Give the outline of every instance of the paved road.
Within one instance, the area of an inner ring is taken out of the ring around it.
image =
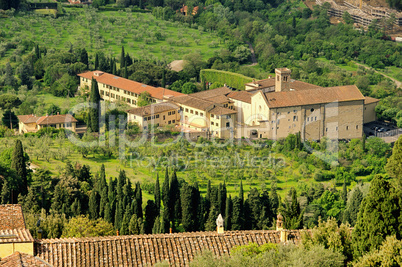
[[[363,67],[366,69],[373,69],[375,72],[380,74],[390,79],[394,82],[395,82],[396,85],[399,89],[402,85],[402,82],[399,81],[389,76],[378,71],[374,69],[361,64],[357,62],[353,61],[355,64]]]

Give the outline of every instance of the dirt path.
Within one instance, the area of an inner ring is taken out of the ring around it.
[[[248,44],[251,54],[252,64],[248,65],[249,66],[254,66],[258,64],[257,60],[256,59],[255,53],[251,43],[247,41],[245,42]]]
[[[380,74],[383,75],[383,76],[388,78],[394,82],[398,88],[401,88],[402,82],[399,81],[389,76],[374,69],[361,64],[357,62],[353,61],[356,65],[364,67],[366,69],[371,69],[375,71],[375,72]]]

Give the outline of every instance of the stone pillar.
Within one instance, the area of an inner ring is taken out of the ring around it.
[[[220,213],[216,221],[217,227],[217,233],[222,234],[224,233],[224,222],[223,218],[221,214]]]

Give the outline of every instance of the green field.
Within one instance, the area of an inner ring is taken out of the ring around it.
[[[0,60],[0,66],[11,56],[22,56],[18,44],[22,41],[32,41],[49,50],[54,49],[68,49],[72,46],[78,48],[85,47],[91,56],[96,51],[103,51],[106,55],[119,56],[122,45],[132,57],[144,60],[162,60],[166,62],[183,58],[183,56],[192,52],[200,52],[204,59],[212,57],[221,46],[218,39],[214,34],[204,31],[203,27],[198,27],[195,23],[191,26],[182,23],[158,20],[151,13],[134,13],[129,10],[113,11],[100,11],[90,8],[66,8],[64,10],[65,15],[55,19],[50,16],[44,16],[33,13],[21,13],[14,17],[0,18],[0,41],[5,41],[10,43],[9,47],[16,43],[16,49],[6,49]],[[0,45],[0,55],[3,49]]]

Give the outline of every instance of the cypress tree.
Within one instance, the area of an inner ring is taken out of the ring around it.
[[[161,229],[162,229],[161,227],[160,216],[158,215],[155,220],[154,223],[154,225],[152,229],[152,234],[157,234],[162,233]]]
[[[168,168],[166,168],[165,173],[165,177],[162,189],[162,197],[164,208],[163,212],[161,228],[163,233],[167,233],[169,230],[169,225],[171,214],[169,207],[170,207],[170,190],[169,179]]]
[[[91,123],[87,126],[90,128],[92,132],[98,132],[99,130],[99,126],[100,106],[100,96],[97,82],[93,77],[92,80],[90,98],[89,103],[90,101],[91,106],[89,110],[89,123]]]
[[[179,184],[177,178],[176,172],[174,169],[172,176],[170,184],[170,210],[172,211],[170,220],[173,222],[173,221],[178,220],[176,221],[181,221],[181,212],[180,195],[180,191]]]
[[[205,230],[208,231],[215,231],[217,226],[216,224],[216,220],[218,216],[219,212],[218,207],[211,205],[210,211],[209,212],[208,219],[205,225]]]
[[[128,74],[127,65],[125,65],[124,68],[124,76],[123,77],[127,79],[128,78]]]
[[[142,218],[143,217],[142,204],[142,194],[141,187],[139,182],[136,183],[135,192],[135,198],[137,205],[137,212],[136,214],[138,218]]]
[[[120,69],[122,69],[125,65],[125,57],[124,46],[122,46],[122,48],[120,58]]]
[[[346,205],[347,199],[347,195],[348,191],[347,193],[346,179],[344,179],[342,194],[342,199]]]
[[[399,191],[382,177],[377,175],[371,182],[369,193],[362,201],[357,220],[352,236],[352,241],[354,249],[354,255],[358,257],[369,251],[376,249],[378,249],[387,236],[395,235],[397,239],[401,239],[402,220],[401,213],[401,199]]]
[[[82,50],[81,48],[80,57],[80,62],[81,62],[86,65],[87,69],[89,68],[88,55],[88,54],[85,48],[83,48]]]
[[[15,170],[22,181],[19,191],[22,195],[27,195],[28,185],[27,173],[26,164],[23,148],[21,140],[17,139],[15,145],[12,157],[11,168]]]
[[[402,136],[400,136],[394,145],[391,157],[388,160],[386,167],[385,167],[388,174],[389,172],[390,176],[396,178],[397,183],[400,190],[402,187]]]
[[[9,204],[10,202],[10,189],[8,185],[8,181],[6,180],[5,179],[2,187],[2,188],[0,200],[1,200],[1,204]]]
[[[127,208],[124,214],[123,219],[121,224],[120,233],[122,235],[128,235],[129,233],[129,227],[131,216],[131,215],[129,211],[131,210]]]
[[[303,213],[301,210],[300,205],[297,200],[297,193],[295,189],[291,188],[290,192],[292,200],[290,205],[288,201],[286,201],[285,206],[283,210],[284,222],[284,228],[287,229],[299,229],[303,227]]]
[[[89,203],[89,215],[90,219],[97,219],[99,216],[99,196],[98,192],[94,189],[93,189],[90,194]]]
[[[166,167],[165,173],[165,177],[162,190],[162,197],[164,208],[164,210],[166,210],[169,217],[170,219],[170,213],[169,209],[170,201],[170,190],[169,177],[168,170]]]
[[[231,223],[232,227],[230,228],[233,230],[242,230],[243,228],[243,221],[242,206],[243,208],[242,202],[240,198],[236,196],[236,197],[233,198],[233,210],[231,219]]]
[[[77,197],[73,203],[71,207],[72,215],[75,217],[80,215],[81,213],[81,204]]]
[[[105,209],[108,202],[108,187],[106,181],[105,167],[104,164],[102,164],[99,178],[100,192],[100,197],[99,216],[102,218],[106,217],[105,216]]]
[[[226,231],[231,230],[231,226],[232,202],[230,194],[229,197],[226,198],[225,215],[224,221],[225,225],[225,229]]]
[[[186,184],[185,183],[181,189],[181,194],[180,192],[181,199],[182,217],[181,219],[183,227],[187,233],[188,232],[195,231],[195,222],[197,210],[194,205],[194,200],[192,200],[196,197],[193,195],[195,192],[193,192],[193,188],[190,186]]]
[[[154,189],[154,194],[155,204],[158,211],[158,215],[161,207],[161,200],[160,189],[159,180],[159,176],[157,173],[157,177]]]
[[[250,220],[249,221],[250,225],[248,228],[253,230],[258,229],[257,223],[258,224],[260,220],[260,219],[262,204],[260,198],[259,192],[256,188],[252,188],[249,193],[248,195],[248,199],[246,201],[248,204],[250,213],[245,213],[249,215]]]
[[[115,220],[114,223],[115,229],[119,229],[121,228],[121,224],[123,217],[123,210],[122,201],[118,201],[116,204]]]
[[[108,222],[113,223],[113,219],[112,221],[113,215],[112,217],[110,205],[109,203],[106,203],[104,211],[104,219]]]
[[[279,198],[276,191],[276,184],[273,184],[271,187],[270,196],[269,194],[270,205],[271,213],[272,213],[275,218],[277,214],[277,210],[279,206]]]
[[[119,201],[123,201],[124,196],[123,193],[123,188],[126,182],[126,175],[124,170],[120,170],[119,175],[117,182],[116,190],[117,194],[117,198]]]
[[[140,231],[138,223],[138,219],[136,215],[137,214],[133,214],[130,220],[129,225],[129,233],[135,235],[140,234]]]
[[[144,224],[146,234],[151,234],[155,221],[159,214],[159,210],[158,210],[156,205],[154,201],[150,200],[148,200],[145,209],[145,226]]]
[[[363,194],[359,187],[355,187],[347,207],[345,211],[344,210],[343,221],[344,223],[348,222],[352,227],[354,227],[356,223],[357,217],[360,207],[361,203],[363,199]]]
[[[95,66],[94,65],[96,71],[97,69],[98,71],[99,66],[99,62],[98,53],[96,53],[95,58],[95,64],[94,62]]]
[[[166,78],[165,69],[163,69],[162,72],[162,76],[161,87],[165,88],[166,84]]]

